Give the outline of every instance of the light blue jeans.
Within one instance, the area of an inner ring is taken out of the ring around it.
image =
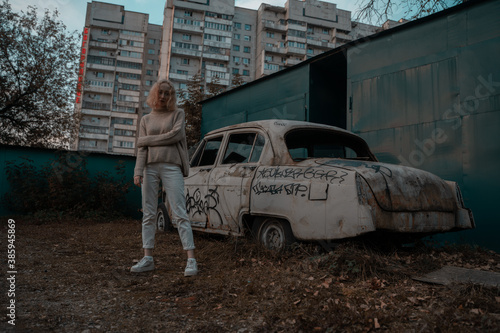
[[[166,193],[167,200],[169,204],[173,222],[176,222],[178,231],[184,250],[191,250],[195,249],[191,224],[186,211],[186,201],[184,193],[184,179],[179,166],[165,163],[153,163],[146,166],[144,170],[142,188],[142,199],[143,215],[142,230],[143,248],[148,249],[153,249],[155,244],[156,218],[158,202],[159,185],[161,180]]]

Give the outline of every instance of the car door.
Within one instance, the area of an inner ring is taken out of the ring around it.
[[[213,195],[209,188],[209,176],[211,171],[215,165],[216,161],[223,139],[223,135],[219,135],[210,138],[206,138],[202,141],[191,160],[190,174],[185,180],[186,209],[193,227],[197,227],[206,228],[210,209],[215,209],[217,204]]]
[[[235,131],[228,134],[221,150],[221,156],[216,167],[211,170],[209,180],[209,194],[217,204],[214,208],[209,211],[209,228],[217,229],[236,234],[241,234],[240,216],[249,210],[250,188],[252,180],[260,158],[265,141],[264,135],[255,130],[247,130],[243,131]]]

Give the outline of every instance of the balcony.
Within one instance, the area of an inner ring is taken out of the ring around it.
[[[287,59],[285,65],[286,66],[293,66],[298,64],[303,61],[302,60],[294,59]]]
[[[106,140],[108,139],[108,135],[106,134],[100,134],[90,133],[80,132],[79,134],[79,138],[84,139],[104,140]]]
[[[275,47],[265,46],[265,48],[264,48],[266,52],[270,52],[280,54],[286,54],[286,49],[284,48]]]
[[[206,28],[204,30],[205,33],[219,36],[228,37],[232,37],[233,33],[232,31],[226,31],[214,29]]]
[[[328,42],[324,41],[309,39],[307,39],[307,44],[310,46],[314,46],[318,48],[327,49],[331,49],[335,48],[335,44],[333,43]]]
[[[301,31],[307,31],[307,26],[305,25],[301,25],[290,23],[287,24],[287,29],[291,29]]]
[[[171,80],[177,80],[184,81],[188,81],[190,77],[188,74],[181,74],[170,72],[168,78]]]
[[[93,48],[112,49],[117,49],[117,43],[106,42],[90,41],[89,44],[90,47]]]
[[[229,61],[230,56],[228,55],[218,54],[208,53],[204,53],[203,56],[203,58],[208,59],[210,59],[222,61]]]
[[[231,49],[231,43],[225,43],[214,41],[207,40],[205,39],[203,43],[203,45],[212,47],[216,47],[226,49]]]
[[[207,65],[205,66],[206,70],[214,71],[228,73],[229,69],[225,67],[214,66],[210,65]]]
[[[103,64],[99,64],[87,62],[87,70],[99,70],[110,71],[114,71],[115,67],[116,67],[115,64],[111,64],[111,63],[108,65]]]
[[[264,21],[263,23],[264,29],[274,30],[283,32],[287,30],[287,27],[284,25],[274,22]]]
[[[229,80],[225,79],[217,78],[213,77],[209,77],[207,76],[205,80],[206,80],[206,83],[212,83],[213,80],[216,84],[220,85],[229,86],[230,83]]]
[[[126,107],[139,108],[139,102],[120,101],[118,101],[117,100],[116,105]]]
[[[204,32],[204,27],[200,25],[200,26],[188,24],[176,23],[174,21],[173,28],[175,30],[199,34],[203,34]]]
[[[113,87],[103,87],[91,85],[87,85],[89,86],[85,86],[85,92],[91,92],[107,94],[112,94],[113,92]]]
[[[306,49],[299,48],[293,47],[287,47],[286,50],[287,50],[287,54],[296,55],[305,55],[306,53]]]
[[[172,47],[172,54],[194,57],[198,58],[201,57],[201,53],[202,54],[200,50],[186,49],[184,48]]]

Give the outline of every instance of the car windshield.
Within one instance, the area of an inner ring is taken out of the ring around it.
[[[341,132],[314,128],[315,129],[298,129],[292,130],[285,135],[285,140],[289,153],[294,161],[298,161],[311,158],[337,158],[350,159],[373,160],[370,152],[365,142],[358,137]]]

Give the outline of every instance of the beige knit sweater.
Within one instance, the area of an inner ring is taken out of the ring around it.
[[[138,148],[134,176],[143,176],[144,169],[147,164],[163,162],[164,163],[179,165],[184,176],[187,177],[189,172],[189,167],[185,128],[185,115],[183,109],[178,109],[173,111],[155,110],[141,119],[139,132],[139,136],[137,144]]]

